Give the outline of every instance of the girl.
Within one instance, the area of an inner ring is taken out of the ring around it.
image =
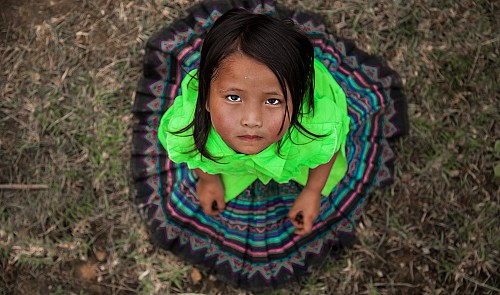
[[[352,242],[355,222],[359,217],[366,192],[372,184],[390,180],[391,175],[392,151],[387,142],[407,131],[404,97],[399,93],[397,75],[344,42],[326,33],[322,25],[315,25],[317,17],[310,14],[295,14],[266,2],[258,3],[244,1],[239,5],[259,14],[232,8],[231,4],[211,2],[194,7],[189,16],[156,35],[149,42],[146,56],[145,77],[140,83],[134,107],[136,117],[133,166],[138,192],[138,201],[146,212],[152,234],[161,246],[192,262],[206,267],[220,278],[236,286],[254,290],[279,287],[304,277],[309,267],[320,262],[331,249]],[[300,33],[290,21],[282,21],[267,14],[292,17],[310,36]],[[366,64],[359,65],[366,57]]]
[[[196,194],[205,213],[212,216],[224,211],[226,201],[232,200],[258,179],[267,184],[271,179],[283,183],[294,180],[305,185],[288,214],[299,235],[309,234],[319,213],[320,195],[328,180],[329,184],[325,190],[326,196],[345,173],[345,165],[335,165],[335,173],[330,173],[342,146],[341,158],[345,160],[343,149],[349,122],[344,93],[321,63],[314,64],[314,49],[307,37],[297,32],[292,23],[288,24],[266,15],[253,14],[244,10],[231,10],[219,18],[207,35],[201,51],[199,70],[192,71],[185,79],[181,97],[177,98],[163,117],[159,129],[159,138],[173,163],[186,163],[190,169],[194,169],[197,177]],[[296,221],[299,211],[302,215],[300,223]],[[265,169],[274,164],[277,169]]]

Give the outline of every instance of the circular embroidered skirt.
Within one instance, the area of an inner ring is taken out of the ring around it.
[[[401,90],[401,82],[397,75],[380,60],[357,49],[352,42],[336,37],[327,31],[321,18],[315,14],[291,10],[266,1],[232,1],[220,2],[210,1],[193,6],[187,17],[176,22],[152,36],[147,43],[143,77],[139,83],[133,108],[134,117],[133,134],[132,169],[137,195],[137,203],[144,212],[148,227],[154,240],[162,247],[194,264],[205,268],[220,279],[237,287],[256,291],[282,287],[305,278],[309,268],[323,261],[332,250],[353,243],[356,223],[362,213],[365,198],[371,186],[390,184],[393,176],[394,151],[391,144],[396,137],[406,134],[408,130],[406,102]],[[243,7],[253,12],[276,15],[280,18],[289,17],[296,21],[310,37],[315,49],[315,55],[328,69],[346,93],[351,124],[346,146],[348,173],[328,197],[322,199],[320,214],[310,235],[303,237],[297,236],[287,214],[300,190],[302,186],[292,181],[283,185],[271,181],[266,186],[257,180],[240,195],[228,203],[225,211],[217,217],[205,216],[196,195],[196,180],[186,165],[171,162],[157,138],[157,129],[162,115],[179,94],[181,81],[190,70],[197,68],[204,36],[219,15],[234,7]]]

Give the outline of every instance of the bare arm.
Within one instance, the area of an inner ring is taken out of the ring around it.
[[[197,168],[193,170],[195,171],[199,178],[196,188],[197,193],[201,206],[206,214],[211,216],[216,215],[220,213],[224,210],[225,206],[225,201],[224,196],[225,194],[223,185],[219,174],[212,174],[206,173],[200,169]],[[214,203],[216,204],[214,207]]]
[[[327,181],[331,171],[333,165],[337,157],[339,152],[336,152],[332,157],[330,161],[324,164],[320,165],[315,168],[309,170],[309,175],[307,183],[305,188],[318,192],[320,195]]]
[[[336,152],[332,157],[330,161],[315,168],[309,170],[309,176],[306,185],[295,201],[294,204],[290,210],[288,215],[296,229],[295,233],[301,235],[306,235],[311,233],[313,225],[319,214],[321,197],[321,193],[327,181],[334,163],[337,157],[339,152]],[[302,217],[298,218],[299,212]]]

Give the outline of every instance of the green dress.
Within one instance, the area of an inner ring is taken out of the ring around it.
[[[199,168],[209,174],[220,174],[225,188],[225,200],[229,201],[236,197],[257,179],[266,184],[272,179],[280,184],[293,180],[304,186],[307,182],[309,170],[329,161],[336,152],[340,151],[324,188],[321,194],[328,196],[334,187],[346,173],[347,165],[345,154],[345,143],[347,134],[349,130],[349,118],[347,114],[346,97],[342,89],[336,82],[326,68],[316,59],[314,63],[315,73],[314,112],[307,112],[308,105],[304,105],[299,121],[310,132],[326,136],[312,139],[293,128],[289,129],[278,155],[276,142],[257,154],[251,155],[240,154],[231,149],[222,139],[212,126],[206,145],[208,152],[219,160],[216,162],[206,158],[197,151],[193,151],[194,141],[192,134],[192,128],[181,134],[172,133],[185,127],[193,120],[198,94],[197,89],[196,70],[191,71],[183,80],[181,86],[182,93],[164,115],[161,120],[158,132],[159,139],[166,150],[170,159],[177,163],[186,163],[190,169]]]

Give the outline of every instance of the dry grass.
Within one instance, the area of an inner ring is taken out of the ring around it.
[[[20,186],[0,186],[0,294],[143,294],[195,292],[212,293],[244,293],[208,279],[196,285],[190,282],[191,268],[169,254],[152,247],[133,203],[128,169],[130,136],[130,110],[136,83],[140,74],[144,43],[151,34],[181,15],[193,1],[137,1],[89,0],[3,1],[0,13],[0,184],[16,184]],[[356,1],[287,1],[288,4],[322,13],[338,35],[354,39],[361,48],[380,55],[399,71],[406,84],[412,129],[409,137],[401,141],[396,182],[391,188],[373,193],[359,229],[360,242],[340,260],[328,263],[302,286],[294,288],[294,293],[309,294],[498,294],[500,290],[499,262],[500,236],[499,176],[493,172],[500,166],[500,87],[500,60],[499,5],[491,1]]]

